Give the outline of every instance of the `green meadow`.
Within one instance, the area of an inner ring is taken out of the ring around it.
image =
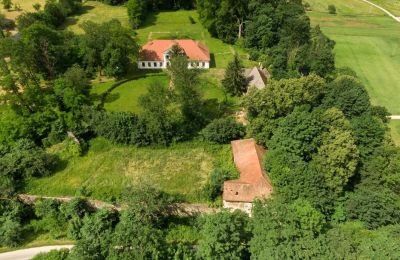
[[[373,104],[387,107],[390,113],[395,114],[400,114],[400,75],[399,71],[400,65],[400,24],[388,16],[380,10],[364,2],[355,0],[306,0],[310,4],[312,10],[308,12],[313,25],[320,25],[323,31],[336,42],[335,51],[336,55],[337,67],[348,67],[354,70],[365,85],[371,97]],[[337,15],[328,14],[327,9],[328,4],[334,4],[337,9]],[[374,0],[377,4],[384,3],[388,5],[396,1],[380,0]],[[396,9],[397,4],[392,4],[392,8]],[[400,135],[400,131],[393,134],[395,136]],[[391,128],[397,132],[399,128]]]
[[[194,141],[177,144],[167,147],[159,147],[138,148],[131,146],[112,144],[103,138],[97,138],[90,141],[90,148],[86,155],[78,157],[65,157],[65,147],[61,144],[49,148],[48,153],[57,154],[65,160],[65,165],[61,164],[57,172],[51,176],[33,179],[27,184],[25,192],[32,194],[37,194],[51,196],[70,196],[79,195],[83,189],[89,197],[108,201],[112,201],[120,199],[125,187],[142,183],[148,183],[173,196],[179,200],[193,202],[202,201],[201,191],[209,175],[214,168],[221,167],[235,171],[229,145],[212,145]]]

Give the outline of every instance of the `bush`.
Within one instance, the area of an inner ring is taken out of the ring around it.
[[[230,172],[226,170],[222,169],[214,169],[212,173],[210,175],[208,181],[203,190],[203,193],[206,198],[212,201],[216,201],[215,200],[218,196],[222,194],[223,190],[223,185],[224,181],[230,179],[232,176]]]
[[[224,144],[228,143],[233,140],[243,138],[246,133],[245,128],[242,124],[238,123],[232,118],[225,118],[223,119],[218,119],[214,120],[201,131],[201,135],[203,139],[212,143],[220,144]]]
[[[329,14],[336,14],[336,9],[335,5],[330,5],[329,4],[328,9]]]
[[[32,260],[64,260],[68,258],[69,254],[69,250],[67,249],[63,249],[59,250],[51,250],[50,252],[46,253],[41,253],[35,256]]]

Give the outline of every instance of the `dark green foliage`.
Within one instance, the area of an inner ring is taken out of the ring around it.
[[[22,223],[27,214],[27,208],[23,204],[18,201],[14,200],[0,200],[0,246],[7,247],[15,247],[21,242],[23,238],[22,233],[23,227]]]
[[[326,86],[323,79],[315,75],[311,75],[297,79],[291,79],[276,81],[270,81],[267,87],[262,90],[252,90],[244,101],[244,105],[248,111],[248,116],[252,119],[259,116],[265,118],[272,119],[288,115],[293,111],[296,106],[307,105],[314,107],[318,106],[321,102],[321,100],[326,90]]]
[[[97,71],[101,73],[103,72],[108,76],[119,77],[125,75],[131,63],[130,58],[135,57],[138,53],[138,46],[134,38],[132,37],[133,33],[129,30],[123,27],[119,21],[114,19],[108,22],[98,24],[88,21],[81,25],[85,33],[81,39],[81,51],[86,70],[93,73]]]
[[[281,120],[280,120],[272,138],[267,144],[268,148],[273,149],[277,149],[281,148],[290,153],[292,153],[302,158],[306,161],[310,160],[313,153],[315,153],[320,143],[320,135],[323,129],[323,125],[321,122],[321,115],[318,111],[311,113],[307,111],[301,111],[301,109],[296,109],[296,110]]]
[[[250,251],[253,259],[302,259],[319,258],[324,248],[324,247],[317,238],[320,233],[324,230],[325,226],[324,216],[314,208],[305,200],[298,200],[291,204],[283,203],[279,198],[275,198],[264,204],[257,204],[253,212],[254,215],[252,219],[253,229],[253,237],[250,242]]]
[[[34,207],[36,218],[37,216],[38,220],[32,221],[31,225],[37,233],[42,232],[48,232],[55,239],[59,238],[65,235],[66,224],[67,224],[65,216],[61,213],[59,208],[60,206],[60,202],[53,200],[49,200],[41,200],[35,203]]]
[[[324,100],[324,107],[335,107],[339,109],[349,118],[359,116],[365,113],[370,111],[371,106],[369,97],[367,92],[363,85],[355,78],[350,76],[340,76],[330,83],[328,92]]]
[[[250,236],[248,225],[248,217],[243,212],[237,211],[232,213],[224,211],[216,214],[206,215],[202,220],[203,222],[201,228],[201,237],[198,248],[198,256],[202,259],[249,259],[248,244]]]
[[[115,213],[103,209],[98,211],[91,216],[85,216],[83,221],[83,225],[81,231],[81,237],[78,241],[71,256],[75,256],[75,255],[81,259],[106,259],[109,254],[110,245],[112,244],[112,235],[115,225],[117,221],[117,217]]]
[[[398,204],[399,198],[393,192],[386,190],[375,191],[370,189],[359,189],[349,196],[349,198],[345,204],[346,215],[349,220],[361,220],[367,228],[374,229],[384,226],[394,224],[400,224],[400,208]]]
[[[123,211],[121,217],[120,221],[116,228],[113,242],[111,248],[111,259],[156,259],[161,258],[164,254],[164,244],[162,232],[159,228],[167,211],[167,201],[165,195],[161,193],[157,190],[149,186],[142,186],[141,188],[129,189],[125,196],[128,202],[128,208]]]
[[[238,55],[234,55],[234,60],[229,63],[227,69],[226,68],[224,79],[222,80],[222,84],[224,88],[225,92],[233,96],[240,96],[246,92],[247,91],[246,80],[243,74],[243,66],[240,59]]]
[[[137,124],[138,119],[136,115],[128,112],[97,112],[93,112],[90,124],[96,134],[105,138],[115,143],[130,144],[132,143],[131,138],[135,131]]]
[[[381,146],[385,136],[386,131],[386,127],[381,120],[375,117],[368,115],[361,115],[363,116],[353,118],[351,122],[352,129],[353,131],[357,146],[359,146],[360,154],[364,160],[365,159],[372,155],[377,149]]]
[[[11,9],[12,5],[12,0],[2,0],[2,4],[4,9],[8,10]]]
[[[328,6],[328,10],[329,14],[336,14],[336,9],[335,5],[331,5],[333,4],[329,5]]]
[[[76,64],[65,72],[63,76],[58,79],[54,81],[54,92],[59,102],[59,109],[67,112],[71,111],[73,115],[78,116],[82,110],[82,107],[90,104],[89,96],[90,92],[90,84],[89,80],[86,76],[85,71]]]
[[[222,194],[223,190],[223,185],[224,181],[225,181],[232,178],[232,174],[228,171],[223,169],[217,168],[218,169],[214,169],[210,175],[207,183],[204,187],[203,192],[207,199],[211,201],[215,201],[216,198]]]
[[[212,0],[197,0],[197,10],[199,14],[202,24],[207,28],[211,35],[220,39],[225,42],[229,43],[233,43],[242,36],[244,28],[244,22],[246,18],[248,6],[248,0],[240,0],[236,1],[232,0],[220,0],[216,1]]]
[[[41,253],[32,258],[32,260],[67,260],[67,259],[69,255],[69,250],[67,249],[62,249],[60,250],[53,250],[47,253]]]
[[[326,77],[335,70],[335,57],[333,51],[335,44],[335,42],[327,37],[327,36],[323,34],[319,26],[316,26],[311,32],[312,34],[311,39],[312,43],[311,44],[308,51],[309,58],[309,71],[313,72],[322,77]]]
[[[17,189],[23,185],[25,180],[32,177],[40,177],[48,175],[51,171],[52,167],[54,167],[55,159],[48,155],[40,148],[35,145],[32,141],[22,139],[12,145],[12,146],[0,145],[0,172],[1,176],[0,181],[0,194],[4,196],[13,194]]]
[[[144,0],[128,0],[126,4],[129,20],[129,21],[131,25],[134,29],[138,28],[142,23],[146,16],[146,1]]]
[[[245,136],[246,133],[245,128],[242,124],[237,122],[233,118],[229,117],[227,118],[215,119],[203,129],[200,133],[203,139],[212,143],[221,144],[226,144],[233,140],[239,139]]]
[[[183,128],[182,132],[190,136],[205,126],[206,120],[205,116],[203,113],[203,103],[199,88],[199,71],[196,69],[188,69],[188,59],[184,56],[179,55],[174,57],[170,60],[171,64],[168,69],[170,74],[176,101],[179,105],[183,121],[182,124]]]

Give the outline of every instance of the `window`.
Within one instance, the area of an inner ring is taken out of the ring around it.
[[[142,62],[142,67],[146,67],[145,62]]]
[[[148,62],[148,67],[151,67],[151,62]]]
[[[205,67],[205,62],[202,62],[202,67]]]
[[[157,67],[157,62],[154,62],[154,67]]]
[[[171,57],[168,55],[166,55],[166,59],[169,59]]]
[[[161,62],[159,64],[161,68],[163,66],[163,62]]]

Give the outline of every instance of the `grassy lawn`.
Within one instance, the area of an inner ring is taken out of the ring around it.
[[[391,129],[392,137],[394,141],[397,146],[400,146],[400,120],[391,120],[391,123],[390,121],[389,125]]]
[[[314,25],[319,24],[324,32],[336,42],[336,58],[338,67],[351,67],[358,75],[367,88],[373,103],[377,105],[386,106],[392,114],[400,114],[400,108],[398,100],[400,100],[400,75],[397,70],[400,66],[400,23],[396,22],[381,11],[363,2],[356,0],[333,0],[329,1],[321,0],[308,0],[312,7],[312,11],[309,14]],[[327,5],[332,3],[336,5],[338,15],[329,15],[327,12]]]
[[[68,160],[65,166],[52,176],[31,180],[27,185],[26,192],[30,194],[36,194],[52,196],[68,195],[73,197],[83,186],[90,193],[90,197],[105,200],[119,199],[126,186],[146,182],[150,183],[169,194],[186,201],[200,201],[199,193],[206,181],[208,176],[215,167],[223,167],[235,171],[229,145],[212,145],[195,142],[180,143],[166,148],[137,148],[130,146],[114,145],[100,137],[90,141],[90,149],[86,155]],[[51,148],[50,152],[57,153],[62,151],[63,147],[56,146]]]
[[[119,112],[126,111],[137,113],[141,112],[141,108],[138,104],[139,97],[147,93],[147,87],[154,83],[159,82],[166,86],[167,86],[168,82],[168,78],[166,74],[162,73],[156,74],[152,73],[152,74],[140,76],[139,78],[131,80],[123,80],[121,84],[114,81],[110,81],[103,83],[94,84],[92,89],[92,93],[100,95],[108,90],[113,88],[113,90],[109,93],[105,99],[104,106],[107,110]]]
[[[119,20],[124,26],[128,27],[129,23],[126,8],[123,6],[113,6],[104,4],[100,2],[94,1],[86,1],[84,4],[83,12],[80,14],[74,16],[68,17],[66,22],[65,27],[72,31],[76,33],[82,33],[83,31],[79,26],[86,21],[91,21],[96,23],[100,23],[114,19]]]

